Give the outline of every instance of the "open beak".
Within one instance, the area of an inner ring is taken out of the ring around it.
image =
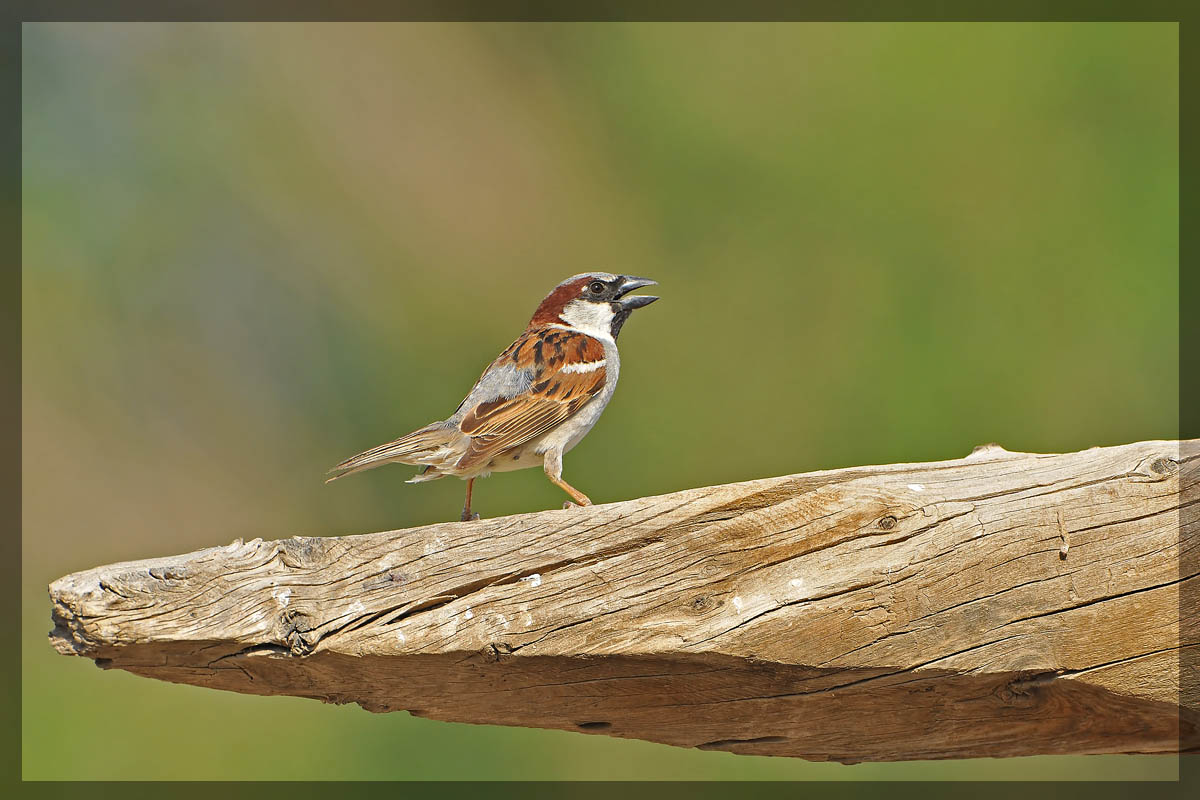
[[[619,304],[625,309],[631,311],[648,305],[660,299],[656,296],[642,295],[629,296],[629,293],[641,288],[648,286],[656,285],[656,281],[644,278],[629,276],[622,276],[623,280],[617,295]]]

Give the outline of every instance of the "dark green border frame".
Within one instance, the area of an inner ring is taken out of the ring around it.
[[[375,784],[216,783],[21,783],[20,587],[21,547],[21,23],[40,21],[896,21],[1179,22],[1180,84],[1180,136],[1179,439],[1200,438],[1200,325],[1192,311],[1200,300],[1200,270],[1196,270],[1195,181],[1190,177],[1199,147],[1195,77],[1200,26],[1200,3],[1193,0],[957,0],[808,0],[745,0],[739,2],[704,0],[559,0],[492,0],[362,0],[340,3],[329,0],[71,0],[42,2],[16,0],[0,13],[0,241],[7,253],[0,271],[0,365],[6,373],[0,384],[1,437],[6,455],[0,473],[10,523],[0,541],[0,581],[9,613],[1,666],[0,717],[6,723],[0,747],[0,780],[25,796],[119,797],[205,795],[372,796],[386,790]],[[498,783],[485,785],[448,782],[402,784],[404,793],[441,797],[482,790],[492,796],[525,798],[656,797],[795,797],[799,791],[855,797],[893,796],[896,783],[798,785],[791,783]],[[1028,795],[1067,798],[1190,796],[1200,790],[1200,753],[1192,741],[1193,754],[1180,757],[1180,784],[1066,783],[921,783],[904,792],[929,798],[960,797],[965,787],[976,798]],[[1200,580],[1181,583],[1180,610],[1200,608]],[[1180,576],[1200,574],[1200,551],[1181,557]],[[1200,676],[1200,654],[1187,653],[1180,673]],[[1181,523],[1190,528],[1200,524],[1200,510],[1181,511]],[[1180,631],[1194,642],[1200,630]],[[1200,691],[1196,677],[1185,690]],[[1200,454],[1196,447],[1183,456]]]

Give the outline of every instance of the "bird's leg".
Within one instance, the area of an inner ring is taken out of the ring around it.
[[[592,505],[592,501],[584,494],[573,487],[561,478],[562,452],[553,450],[546,452],[544,460],[544,471],[550,481],[570,495],[575,502],[565,504],[564,508],[579,506],[587,506]]]
[[[472,514],[471,505],[473,485],[475,478],[467,479],[466,497],[464,506],[461,517],[461,521],[470,521],[479,519],[479,514]]]
[[[568,493],[574,499],[574,503],[568,502],[564,504],[564,508],[592,505],[592,501],[584,494],[576,489],[560,478],[553,478],[552,476],[551,481]]]

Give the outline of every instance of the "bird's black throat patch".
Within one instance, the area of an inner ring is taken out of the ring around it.
[[[631,314],[633,309],[624,307],[621,303],[612,302],[613,315],[610,332],[613,339],[616,340],[622,327]]]

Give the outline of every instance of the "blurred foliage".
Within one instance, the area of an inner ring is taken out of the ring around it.
[[[450,413],[486,363],[515,336],[542,295],[567,274],[596,268],[655,277],[663,299],[624,328],[622,385],[600,424],[566,460],[565,476],[600,502],[696,486],[839,466],[954,458],[989,440],[1014,450],[1061,451],[1177,435],[1177,26],[1161,24],[340,24],[27,24],[24,28],[24,773],[26,778],[1174,778],[1174,758],[1098,757],[843,766],[702,752],[572,733],[449,724],[286,698],[246,697],[154,682],[55,655],[46,644],[48,580],[101,563],[189,551],[246,536],[340,535],[454,519],[462,500],[459,480],[407,487],[408,467],[389,467],[324,487],[323,472],[341,458]],[[562,494],[536,470],[494,476],[477,487],[476,504],[486,517],[559,506]]]

